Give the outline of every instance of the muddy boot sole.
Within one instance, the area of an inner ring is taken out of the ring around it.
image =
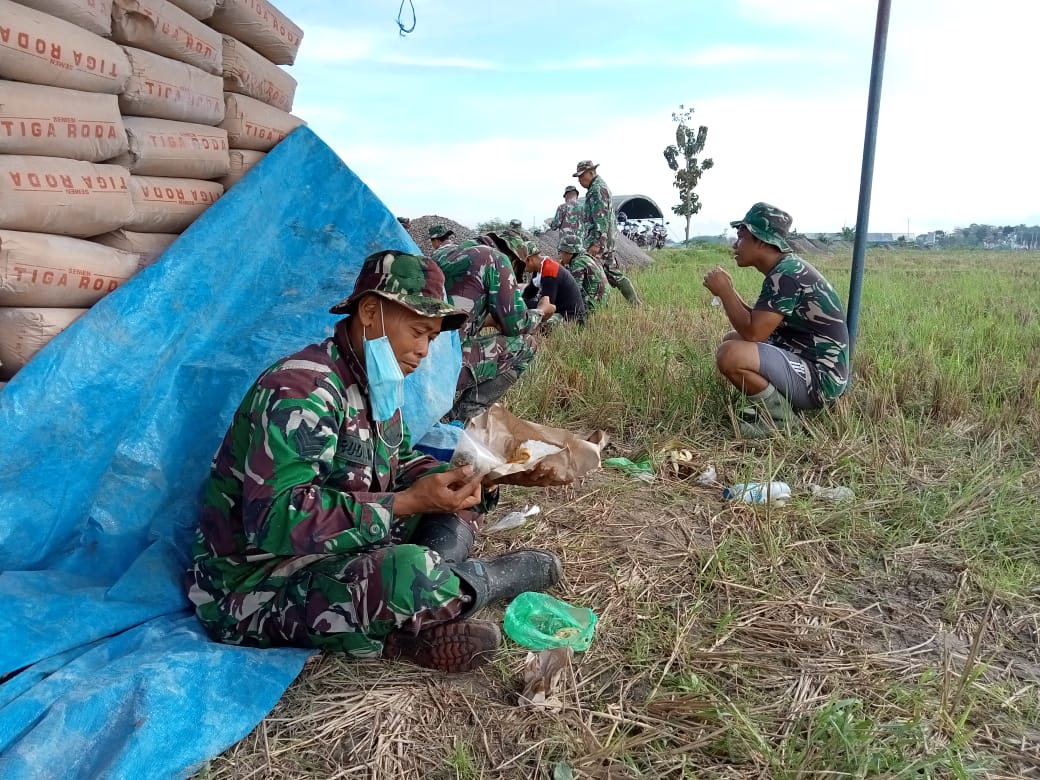
[[[488,663],[502,643],[501,631],[496,624],[488,621],[460,620],[436,625],[423,630],[414,636],[400,631],[393,632],[385,639],[383,654],[384,659],[407,661],[423,667],[448,672],[468,672]]]

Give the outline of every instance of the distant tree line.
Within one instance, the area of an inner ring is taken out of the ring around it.
[[[917,243],[928,243],[945,248],[999,248],[1022,249],[1040,249],[1040,225],[1028,226],[1024,224],[999,226],[973,223],[966,227],[960,227],[948,232],[940,230],[917,237]]]

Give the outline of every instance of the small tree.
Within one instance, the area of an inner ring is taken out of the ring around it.
[[[844,226],[841,230],[841,239],[846,242],[853,243],[855,240],[855,229],[847,226]]]
[[[691,217],[701,210],[701,202],[695,189],[702,174],[713,167],[713,161],[710,157],[701,161],[697,158],[703,151],[707,139],[708,127],[702,125],[695,132],[691,124],[694,109],[679,105],[679,111],[672,114],[672,121],[679,123],[676,132],[676,143],[665,148],[663,153],[669,167],[675,174],[674,187],[679,190],[680,203],[672,207],[674,213],[685,218],[685,239],[689,241]]]

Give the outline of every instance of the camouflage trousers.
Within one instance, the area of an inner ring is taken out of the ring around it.
[[[414,634],[426,626],[458,619],[472,599],[460,589],[460,580],[436,552],[403,541],[358,554],[315,554],[280,560],[271,569],[247,580],[250,587],[230,593],[212,593],[204,588],[209,579],[203,560],[188,571],[189,596],[203,625],[214,640],[228,644],[258,647],[291,646],[344,652],[357,657],[380,657],[385,636],[397,628]],[[390,540],[409,538],[423,518],[417,514],[395,524]],[[472,526],[476,521],[465,518]]]
[[[460,393],[468,389],[492,379],[510,370],[520,375],[533,361],[538,341],[532,336],[527,334],[519,336],[505,336],[499,333],[466,338],[462,343],[463,367],[458,380],[456,391]]]
[[[602,266],[606,275],[608,282],[612,287],[620,289],[622,284],[622,280],[628,281],[613,253],[609,253],[604,255],[601,261]]]

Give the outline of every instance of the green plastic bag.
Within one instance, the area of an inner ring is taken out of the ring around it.
[[[541,650],[567,646],[578,652],[583,652],[590,646],[598,618],[590,609],[571,605],[546,594],[538,592],[525,592],[518,595],[508,606],[505,612],[504,623],[505,632],[514,641],[532,650]]]

